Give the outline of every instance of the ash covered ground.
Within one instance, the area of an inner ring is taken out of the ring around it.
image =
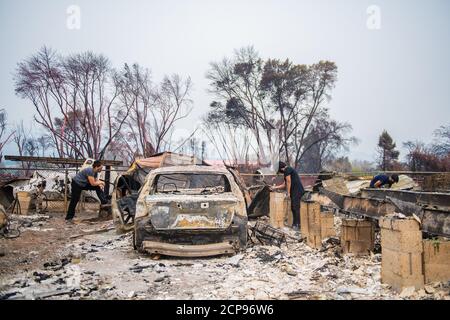
[[[89,220],[90,216],[84,213],[74,225],[66,225],[61,214],[53,214],[48,216],[17,217],[12,220],[21,230],[20,236],[13,239],[0,239],[0,299],[239,299],[257,300],[268,299],[449,299],[449,283],[433,283],[420,290],[405,290],[399,294],[380,282],[381,254],[359,257],[341,254],[339,246],[334,239],[325,242],[322,250],[312,249],[303,242],[300,235],[287,228],[283,229],[289,236],[287,242],[278,247],[253,243],[244,251],[231,257],[223,256],[211,258],[175,258],[161,257],[157,259],[136,252],[131,245],[131,234],[118,234],[113,230],[111,222]],[[91,234],[97,230],[105,231]]]

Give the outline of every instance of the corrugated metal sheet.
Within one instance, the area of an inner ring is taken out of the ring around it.
[[[131,173],[139,168],[146,169],[154,169],[162,167],[173,166],[199,165],[203,165],[202,161],[193,156],[185,155],[176,153],[168,152],[164,152],[162,153],[156,154],[148,158],[138,159],[135,160],[126,173]]]

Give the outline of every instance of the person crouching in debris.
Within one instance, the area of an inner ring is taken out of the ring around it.
[[[284,173],[284,183],[280,185],[271,188],[272,190],[285,189],[287,190],[288,198],[292,199],[291,200],[291,207],[293,218],[293,223],[292,228],[298,232],[300,225],[300,199],[304,193],[304,189],[299,176],[297,172],[291,167],[286,165],[286,163],[279,161],[279,168],[277,173]]]
[[[380,175],[376,175],[371,181],[370,184],[370,188],[380,188],[386,185],[388,185],[390,189],[393,183],[398,183],[399,179],[398,175],[397,174],[393,174],[390,176],[389,176],[381,174]]]
[[[75,214],[75,209],[80,198],[82,190],[95,190],[97,195],[100,200],[102,205],[109,203],[103,191],[104,189],[105,183],[97,179],[97,175],[102,171],[102,161],[96,160],[91,167],[86,168],[77,173],[75,177],[72,179],[71,188],[71,199],[66,217],[66,221],[71,221]]]

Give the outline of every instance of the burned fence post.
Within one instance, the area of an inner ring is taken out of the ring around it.
[[[107,165],[105,167],[105,189],[104,191],[106,195],[109,195],[110,185],[111,170],[111,166]]]
[[[67,212],[68,206],[67,201],[68,203],[68,189],[67,191],[68,185],[68,170],[69,169],[65,168],[64,185],[64,212]]]

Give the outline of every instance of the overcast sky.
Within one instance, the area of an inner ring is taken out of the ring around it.
[[[15,97],[12,78],[17,62],[28,57],[45,44],[64,54],[90,50],[108,56],[116,68],[125,63],[137,62],[151,69],[155,81],[161,80],[164,74],[176,73],[192,76],[194,109],[190,117],[181,124],[178,134],[192,130],[201,115],[205,113],[212,98],[207,92],[208,82],[205,77],[209,62],[219,60],[232,54],[234,49],[252,44],[263,58],[288,58],[296,63],[313,63],[322,60],[334,60],[338,67],[338,82],[332,93],[332,100],[328,105],[334,118],[351,123],[354,135],[360,139],[360,144],[350,150],[350,157],[370,160],[374,158],[377,139],[383,128],[389,131],[399,147],[403,141],[419,139],[428,142],[432,140],[432,132],[439,126],[450,122],[450,1],[442,0],[420,1],[382,0],[300,1],[190,0],[154,1],[108,1],[0,0],[0,34],[1,48],[0,71],[0,107],[8,110],[10,122],[31,122],[34,110],[30,102]],[[67,9],[71,4],[80,7],[80,29],[68,29],[67,24]],[[375,12],[367,9],[374,4],[379,10],[379,21]]]

